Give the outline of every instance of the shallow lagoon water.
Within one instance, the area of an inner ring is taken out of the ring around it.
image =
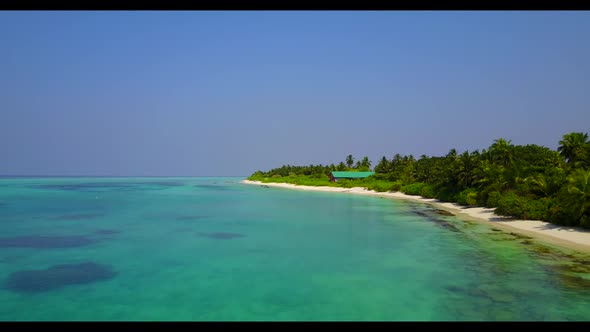
[[[590,320],[590,255],[552,246],[536,240],[493,229],[485,225],[439,214],[429,205],[381,198],[337,193],[305,192],[240,184],[241,178],[3,178],[0,182],[0,321],[140,320],[255,320],[386,320],[391,321]]]

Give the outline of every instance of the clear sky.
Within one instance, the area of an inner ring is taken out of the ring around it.
[[[486,148],[498,137],[509,139],[516,144],[532,143],[554,148],[563,134],[573,131],[590,131],[590,12],[476,12],[428,11],[407,12],[337,11],[298,12],[250,11],[220,12],[203,11],[171,12],[136,11],[122,12],[6,12],[0,14],[0,175],[129,175],[146,176],[169,175],[219,176],[245,175],[285,164],[338,163],[351,153],[357,158],[367,155],[375,163],[383,155],[391,158],[395,153],[419,155],[444,155],[453,147],[460,151]]]

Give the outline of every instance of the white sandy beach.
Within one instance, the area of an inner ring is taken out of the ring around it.
[[[309,191],[339,192],[344,193],[367,195],[409,200],[430,204],[454,213],[460,217],[487,223],[502,228],[506,231],[511,231],[537,238],[544,241],[558,245],[586,252],[590,252],[590,231],[577,228],[561,226],[542,221],[534,220],[519,220],[508,218],[494,214],[493,209],[478,207],[472,207],[468,208],[454,203],[444,203],[434,199],[429,199],[418,196],[407,195],[400,192],[377,192],[360,187],[350,188],[342,188],[322,186],[311,186],[297,185],[285,183],[264,183],[257,181],[243,180],[241,183],[273,187],[277,187]]]

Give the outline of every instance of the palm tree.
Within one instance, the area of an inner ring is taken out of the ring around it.
[[[348,168],[352,168],[352,167],[354,163],[354,159],[352,155],[348,155],[346,158],[346,164]]]
[[[500,190],[506,187],[508,183],[503,175],[503,172],[500,166],[498,166],[485,159],[479,161],[479,163],[473,172],[473,183],[478,185],[479,188],[485,188],[483,187],[493,186],[495,190]]]
[[[528,169],[524,162],[518,159],[516,159],[511,161],[511,166],[505,169],[505,175],[508,180],[513,184],[519,184],[523,182],[526,178],[527,173]]]
[[[361,168],[365,169],[370,170],[371,163],[368,157],[366,156],[360,161]]]
[[[525,180],[530,186],[533,191],[545,197],[550,197],[553,192],[551,185],[550,179],[542,173],[540,173],[533,176],[527,177]]]
[[[568,206],[574,214],[576,220],[580,220],[584,214],[590,213],[590,170],[577,169],[568,177],[569,183],[567,192]]]
[[[474,158],[470,155],[468,151],[463,152],[458,159],[457,166],[457,175],[459,184],[464,187],[470,187],[474,181],[474,169],[476,168],[476,164]]]
[[[567,163],[575,167],[577,162],[582,161],[587,157],[588,147],[590,143],[588,141],[588,133],[572,132],[572,133],[564,135],[562,140],[559,141],[559,145],[558,150],[561,155],[566,159]]]
[[[490,147],[488,152],[491,158],[491,161],[499,164],[505,167],[509,167],[512,163],[513,155],[512,151],[513,145],[511,144],[511,140],[507,140],[500,138],[495,140],[493,144]]]
[[[388,160],[387,160],[385,156],[382,157],[382,158],[375,168],[375,172],[380,173],[388,173],[390,170],[390,164]]]
[[[456,159],[457,157],[457,153],[456,149],[452,148],[453,149],[450,149],[446,156],[448,158],[452,160]]]

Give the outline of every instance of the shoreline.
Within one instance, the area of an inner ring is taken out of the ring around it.
[[[241,183],[245,184],[292,189],[307,191],[334,192],[346,193],[381,197],[406,200],[429,204],[453,213],[459,218],[477,221],[495,227],[501,228],[505,231],[513,231],[517,233],[533,237],[536,239],[571,249],[587,253],[590,253],[590,231],[584,230],[579,228],[557,225],[542,221],[534,220],[519,220],[507,217],[496,215],[493,208],[473,207],[466,207],[453,203],[441,202],[436,199],[430,199],[419,196],[408,195],[400,192],[378,192],[361,187],[346,188],[322,186],[313,186],[297,185],[286,183],[265,183],[258,181],[243,180]]]

